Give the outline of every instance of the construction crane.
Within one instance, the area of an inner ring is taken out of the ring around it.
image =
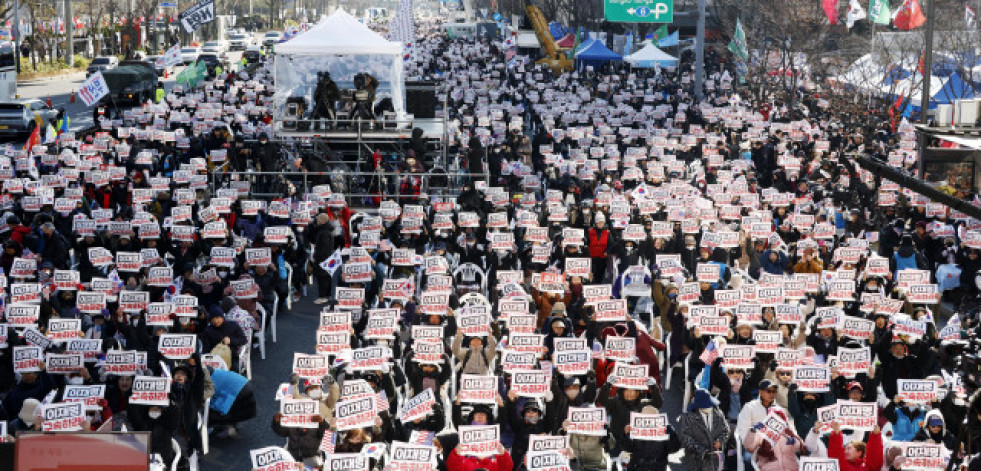
[[[526,13],[536,34],[537,39],[546,52],[546,57],[542,58],[536,63],[548,65],[556,75],[573,69],[573,65],[571,61],[564,53],[559,51],[558,45],[552,36],[548,27],[548,23],[540,9],[530,0],[526,1]]]

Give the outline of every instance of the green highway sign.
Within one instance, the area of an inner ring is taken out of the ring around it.
[[[604,9],[606,21],[615,22],[626,22],[669,23],[673,22],[673,0],[604,0]]]

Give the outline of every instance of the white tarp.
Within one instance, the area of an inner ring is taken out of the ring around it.
[[[327,70],[340,89],[353,89],[353,77],[362,72],[372,74],[379,82],[375,100],[390,97],[396,113],[400,116],[404,115],[403,47],[400,43],[389,41],[371,30],[343,9],[339,9],[310,29],[285,43],[276,45],[275,54],[276,111],[281,114],[287,98],[298,96],[306,97],[312,108],[312,96],[316,86],[318,72]]]

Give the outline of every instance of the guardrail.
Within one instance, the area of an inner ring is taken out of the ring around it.
[[[301,197],[312,190],[314,186],[327,184],[336,193],[342,193],[349,207],[369,208],[378,206],[379,199],[393,199],[399,202],[414,202],[423,194],[430,196],[440,196],[455,197],[461,192],[464,181],[487,181],[489,177],[488,173],[446,172],[439,168],[433,168],[424,173],[384,172],[371,172],[340,170],[317,172],[306,171],[300,172],[262,172],[258,171],[240,172],[211,172],[211,191],[225,186],[220,184],[231,180],[250,181],[250,195],[259,198],[280,198],[286,196],[286,185],[291,182],[296,188],[296,195]],[[407,179],[412,179],[412,189],[418,188],[418,193],[403,194],[403,185]]]

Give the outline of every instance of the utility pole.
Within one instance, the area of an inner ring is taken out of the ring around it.
[[[16,63],[16,70],[18,74],[21,72],[21,54],[20,49],[21,39],[21,35],[19,19],[19,0],[14,0],[14,15],[13,26],[14,44]]]
[[[698,14],[696,30],[696,53],[695,76],[695,86],[694,91],[696,100],[701,101],[703,93],[704,67],[705,28],[706,0],[698,0]]]
[[[71,0],[64,0],[64,6],[66,39],[67,45],[66,62],[69,68],[73,67],[74,61],[74,23],[72,15]]]
[[[932,66],[933,32],[936,0],[928,0],[929,2],[925,34],[925,45],[923,67],[923,85],[921,99],[920,123],[925,125],[928,121],[927,112],[929,108],[931,89]]]

